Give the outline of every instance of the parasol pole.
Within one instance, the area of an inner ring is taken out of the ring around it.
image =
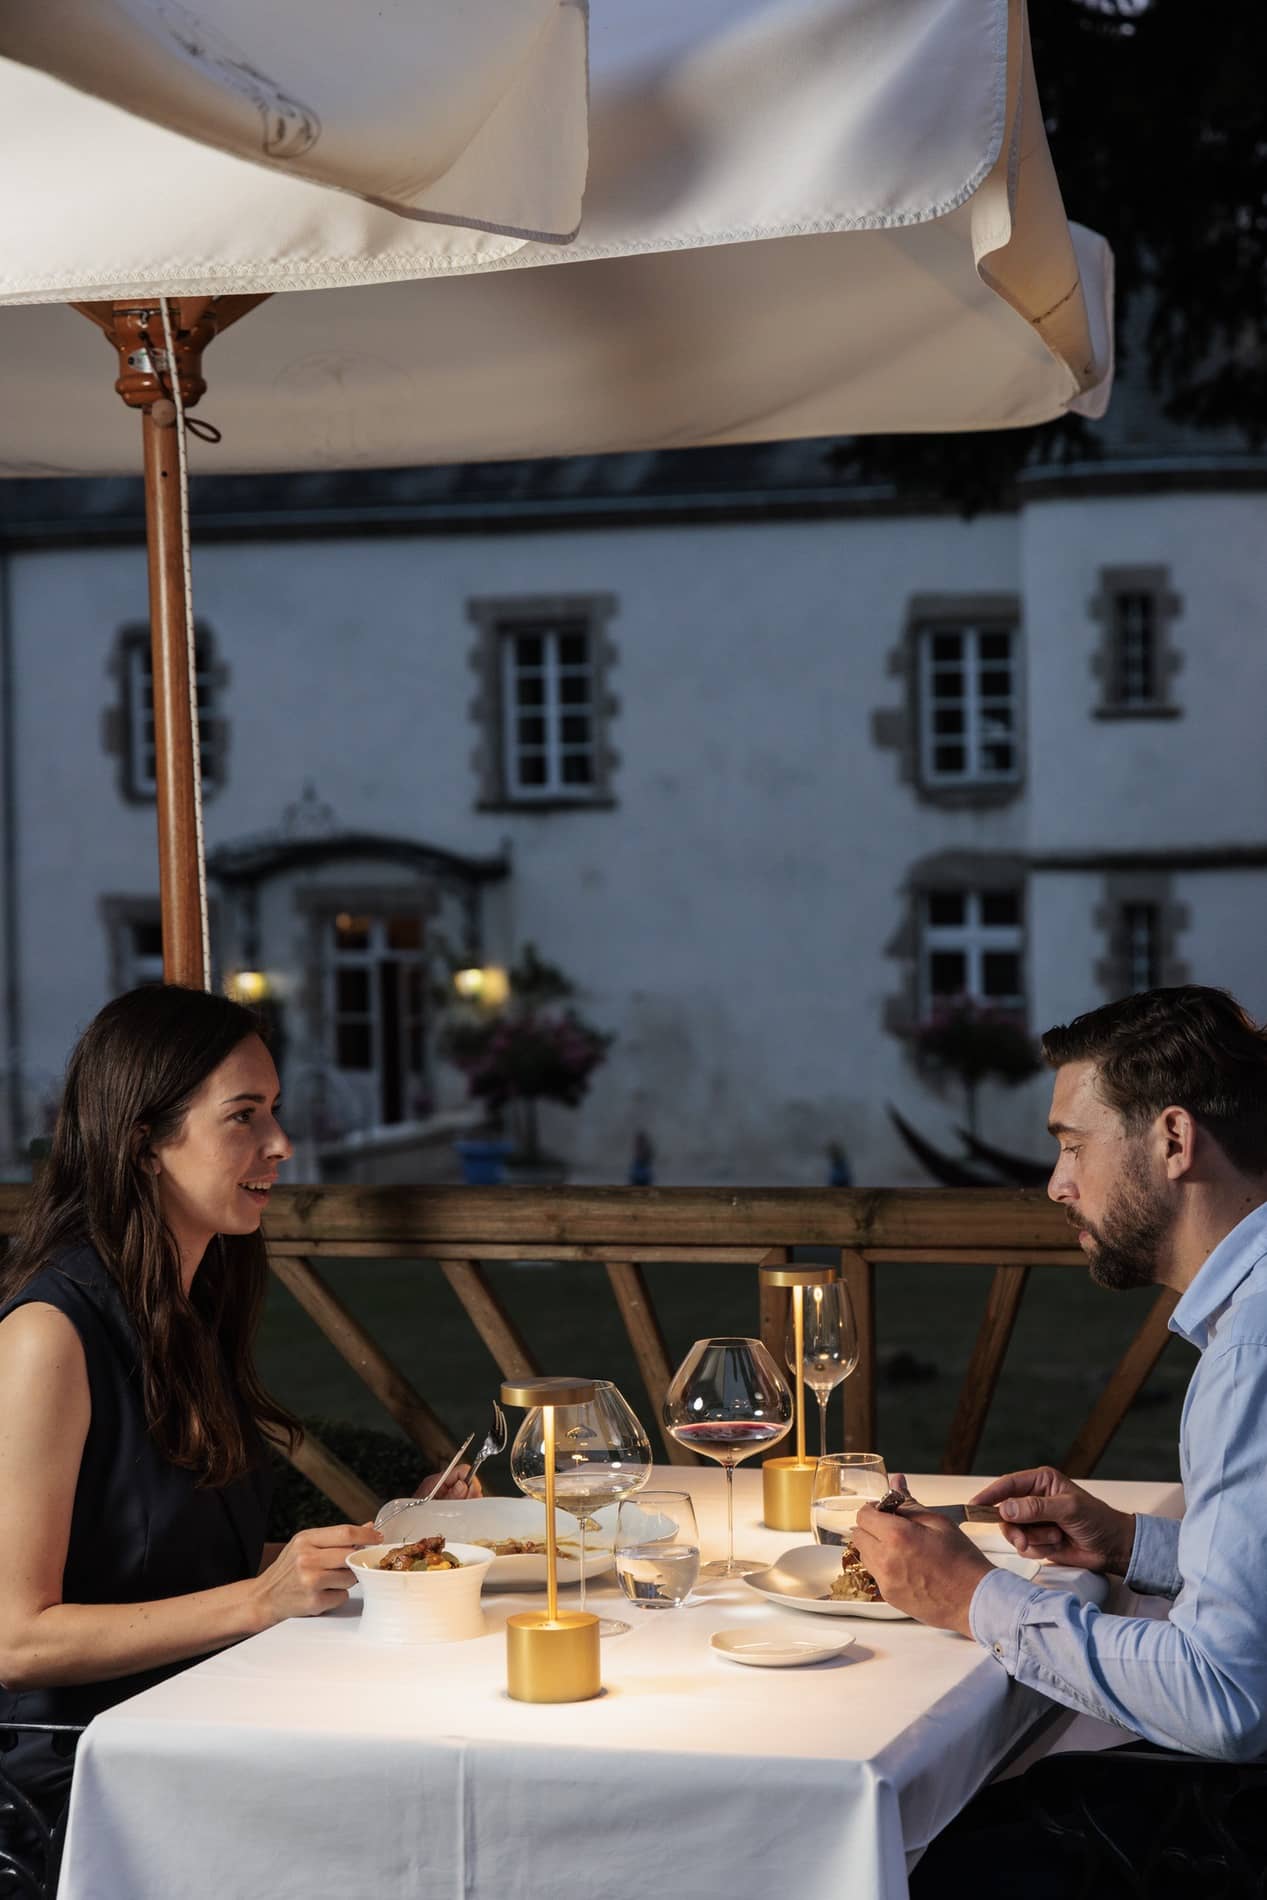
[[[211,978],[189,544],[187,474],[184,451],[185,411],[195,406],[207,387],[201,371],[202,352],[215,336],[264,299],[261,295],[214,298],[166,298],[79,304],[73,306],[98,326],[118,352],[117,392],[128,406],[140,410],[142,422],[151,638],[159,878],[165,981],[206,989]]]

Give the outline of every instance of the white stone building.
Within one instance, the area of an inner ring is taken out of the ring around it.
[[[581,1180],[623,1180],[636,1130],[652,1135],[660,1182],[821,1183],[827,1142],[842,1142],[861,1183],[926,1180],[889,1123],[888,1103],[951,1152],[963,1108],[914,1072],[905,1033],[943,997],[967,991],[1022,1011],[1035,1030],[1136,985],[1186,979],[1222,983],[1267,1015],[1267,764],[1262,741],[1267,460],[1166,435],[1124,395],[1094,464],[1030,472],[1012,509],[968,522],[837,481],[820,444],[502,467],[203,482],[195,500],[195,568],[215,934],[220,968],[264,971],[283,1020],[286,1088],[345,1130],[405,1121],[462,1100],[462,1079],[435,1060],[424,966],[438,935],[473,961],[505,965],[527,941],[573,976],[583,1014],[618,1037],[583,1109],[548,1116],[545,1134]],[[0,748],[4,1142],[13,1163],[46,1112],[73,1034],[110,993],[157,973],[157,902],[139,489],[126,482],[8,484],[0,494]],[[1043,1156],[1044,1083],[984,1099],[982,1135],[1009,1149]]]

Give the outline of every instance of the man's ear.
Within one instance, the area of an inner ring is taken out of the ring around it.
[[[1163,1110],[1156,1123],[1162,1145],[1167,1178],[1178,1180],[1190,1172],[1194,1164],[1198,1127],[1189,1110],[1173,1104]]]

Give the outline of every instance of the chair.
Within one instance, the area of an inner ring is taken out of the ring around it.
[[[69,1791],[52,1819],[13,1782],[5,1770],[5,1756],[16,1747],[20,1734],[51,1734],[54,1753],[71,1762],[83,1727],[62,1724],[11,1723],[0,1726],[0,1900],[55,1900],[69,1805]]]

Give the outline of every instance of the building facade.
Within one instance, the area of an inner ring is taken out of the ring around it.
[[[547,1114],[544,1135],[580,1180],[623,1180],[636,1134],[651,1136],[661,1182],[821,1183],[835,1142],[862,1183],[928,1180],[891,1123],[891,1105],[943,1150],[956,1151],[965,1107],[954,1085],[934,1085],[912,1062],[912,1032],[965,995],[1035,1030],[1130,989],[1185,979],[1224,984],[1267,1015],[1267,769],[1261,744],[1267,462],[1143,434],[1083,468],[1031,471],[1010,509],[970,521],[834,482],[821,445],[498,468],[204,483],[195,497],[195,596],[213,929],[220,973],[258,972],[282,1039],[283,1081],[307,1140],[320,1144],[424,1121],[464,1100],[463,1078],[436,1055],[437,974],[455,962],[506,966],[530,943],[572,978],[584,1016],[617,1038],[583,1108]],[[106,996],[160,972],[144,556],[134,484],[12,484],[3,498],[3,1138],[12,1166],[48,1118],[69,1043]],[[985,1090],[980,1133],[998,1146],[1042,1158],[1046,1086]]]

